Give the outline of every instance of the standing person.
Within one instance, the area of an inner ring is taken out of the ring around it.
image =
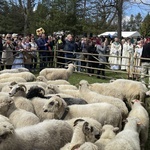
[[[121,54],[121,49],[122,47],[120,43],[118,38],[117,37],[113,40],[115,41],[111,44],[110,53],[109,61],[111,69],[114,70],[119,70],[120,68],[121,60],[121,56],[120,58]]]
[[[65,53],[66,63],[72,62],[72,60],[70,59],[74,58],[75,47],[75,43],[73,39],[73,36],[70,34],[68,34],[66,38],[65,44],[64,47],[64,51],[69,51]]]
[[[41,37],[38,38],[37,43],[39,52],[40,66],[40,70],[41,70],[47,67],[47,62],[48,64],[47,59],[47,54],[49,53],[48,46],[47,38],[45,34],[43,32],[41,36]]]
[[[13,46],[10,34],[7,34],[6,37],[5,41],[3,45],[2,60],[2,62],[5,66],[6,64],[6,69],[11,69],[14,59],[13,54],[14,48],[14,44]]]
[[[96,58],[96,56],[90,55],[88,57],[89,62],[88,63],[88,67],[91,67],[89,68],[88,69],[89,76],[93,76],[91,75],[94,74],[94,69],[92,68],[97,68],[98,64],[92,61],[98,61],[94,58]],[[89,54],[97,54],[95,45],[95,41],[93,41],[89,39],[87,50]]]
[[[77,67],[77,71],[80,72],[81,70],[81,53],[82,49],[81,51],[81,45],[80,41],[78,37],[76,37],[75,40],[75,51],[77,52],[76,55],[76,59],[77,59],[75,63]]]
[[[122,70],[126,71],[129,60],[127,57],[129,57],[128,47],[128,43],[127,43],[126,39],[122,39],[122,57],[121,66],[121,70]]]
[[[132,44],[132,40],[129,38],[127,41],[128,45],[127,50],[129,54],[129,58],[127,70],[129,78],[133,78],[133,70],[134,72],[133,68],[134,62],[134,57],[133,59],[134,55],[134,45]]]
[[[37,63],[37,56],[38,46],[36,42],[35,41],[34,37],[31,36],[31,42],[28,43],[31,45],[31,54],[32,56],[31,61],[32,65],[31,63],[31,70],[32,68],[35,72],[36,69]]]
[[[138,40],[136,47],[135,45],[134,59],[134,66],[135,64],[134,71],[137,73],[141,73],[141,58],[143,47],[143,42],[141,39],[139,42]],[[135,74],[136,78],[138,79],[140,76],[137,74]]]
[[[150,88],[150,38],[147,38],[146,44],[144,44],[141,57],[141,68],[142,66],[141,75],[141,81],[144,83],[146,83],[145,78],[146,76],[144,75],[148,74],[149,75],[148,80],[149,78],[148,83],[148,88]]]
[[[22,51],[23,53],[23,48],[21,43],[23,42],[20,40],[19,39],[16,47],[16,52],[14,61],[12,66],[11,69],[20,68],[24,67],[24,61],[23,55]]]
[[[86,62],[88,59],[88,55],[87,55],[83,53],[88,53],[87,49],[88,45],[88,40],[85,36],[85,38],[82,38],[81,41],[81,50],[83,54],[81,56],[81,60],[84,60],[82,61],[81,62],[81,66],[87,66],[87,62]],[[85,68],[84,70],[86,70]]]
[[[47,40],[48,44],[48,51],[49,49],[48,57],[49,67],[53,67],[54,65],[53,66],[54,54],[54,48],[55,42],[52,36],[48,36],[48,42]]]
[[[64,67],[65,59],[64,58],[65,56],[63,52],[64,46],[64,42],[65,44],[64,40],[64,36],[59,36],[56,44],[57,50],[60,52],[57,52],[57,56],[60,57],[64,57],[62,58],[57,58],[58,66],[59,68],[63,68]],[[60,63],[60,64],[59,65],[59,63]]]
[[[105,64],[107,61],[106,56],[103,55],[106,55],[106,52],[108,41],[106,37],[105,41],[102,41],[101,44],[96,45],[96,50],[99,55],[98,56],[99,62],[100,62],[98,66],[98,68],[105,69]],[[103,70],[98,70],[97,73],[98,76],[96,77],[99,78],[101,77],[99,76],[101,72],[103,80],[105,77],[105,71]]]

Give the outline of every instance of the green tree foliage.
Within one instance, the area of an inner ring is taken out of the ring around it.
[[[35,33],[36,29],[42,27],[44,28],[47,34],[51,34],[57,31],[69,31],[76,35],[80,34],[82,35],[86,33],[89,35],[91,33],[96,34],[96,35],[105,31],[121,31],[121,27],[124,30],[138,30],[141,24],[142,18],[140,14],[136,16],[131,16],[129,22],[123,22],[123,24],[120,28],[120,24],[122,23],[122,14],[124,7],[121,6],[126,2],[128,3],[130,2],[127,0],[73,0],[2,0],[0,3],[0,19],[1,17],[0,26],[0,33],[16,32],[24,34]]]
[[[143,21],[140,29],[141,33],[144,37],[150,37],[150,14],[147,14],[147,15]]]

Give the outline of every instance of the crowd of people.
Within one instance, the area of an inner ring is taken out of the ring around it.
[[[97,72],[97,78],[105,78],[105,72],[106,64],[109,64],[111,70],[122,70],[128,71],[129,77],[133,77],[133,73],[135,69],[142,74],[141,81],[144,82],[145,74],[148,72],[150,76],[150,68],[149,70],[150,62],[150,38],[135,38],[137,39],[129,38],[124,38],[120,41],[117,37],[113,38],[107,37],[83,37],[79,38],[78,36],[74,37],[70,34],[66,36],[63,35],[59,36],[48,36],[43,33],[37,36],[33,34],[24,37],[20,35],[16,34],[8,34],[0,36],[0,46],[1,54],[0,52],[1,62],[1,69],[4,69],[4,65],[7,69],[24,67],[32,71],[35,71],[37,67],[38,57],[40,62],[40,70],[47,67],[53,67],[54,45],[58,51],[57,55],[62,57],[58,57],[57,60],[59,63],[59,67],[64,67],[66,63],[74,62],[77,66],[77,71],[81,71],[85,69],[86,65],[87,72],[90,76],[96,72],[94,68],[98,68],[96,74]],[[149,88],[150,86],[150,77],[149,79]],[[149,59],[140,59],[141,58],[147,58]],[[72,60],[75,59],[75,61]]]
[[[40,70],[41,70],[46,67],[52,67],[53,52],[54,40],[52,36],[47,36],[43,33],[42,35],[37,38],[36,36],[32,34],[27,36],[23,36],[16,34],[10,34],[2,35],[0,38],[0,45],[1,54],[0,52],[1,62],[1,69],[4,69],[4,65],[6,69],[8,69],[19,68],[24,67],[30,70],[31,71],[35,71],[37,67],[38,57],[39,55],[40,63]]]

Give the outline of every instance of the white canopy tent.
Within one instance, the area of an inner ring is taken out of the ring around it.
[[[122,37],[126,38],[129,37],[129,38],[134,37],[138,37],[142,35],[137,31],[122,31]],[[105,32],[103,33],[98,35],[98,37],[102,36],[106,36],[115,37],[117,36],[117,32],[111,31],[109,32]]]

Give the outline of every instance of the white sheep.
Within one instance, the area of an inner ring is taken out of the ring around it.
[[[143,102],[145,102],[145,99],[146,93],[148,90],[146,86],[142,83],[138,81],[136,81],[125,79],[118,79],[112,82],[113,87],[114,87],[121,91],[124,96],[128,101],[131,107],[131,104],[132,106],[131,101],[134,99],[138,99]]]
[[[26,82],[26,80],[24,78],[20,77],[14,77],[16,78],[12,77],[7,78],[1,79],[0,78],[0,83],[11,82],[18,82],[16,83],[22,82]]]
[[[9,96],[12,97],[17,108],[23,109],[30,112],[34,113],[34,111],[35,113],[34,108],[31,101],[30,100],[26,98],[26,90],[27,90],[25,85],[21,84],[16,84],[10,87],[11,88],[9,92]]]
[[[96,144],[100,150],[105,150],[105,146],[115,137],[119,130],[119,128],[118,127],[114,127],[111,125],[107,124],[103,126],[102,129],[102,133],[100,139],[95,142],[95,146]]]
[[[94,119],[89,117],[77,117],[79,118],[74,118],[67,120],[65,120],[73,129],[74,123],[76,120],[82,120],[87,122],[92,126],[98,130],[100,131],[98,132],[101,132],[102,128],[102,127],[101,123]],[[101,134],[102,133],[100,133],[100,134]]]
[[[53,119],[54,118],[54,114],[53,113],[43,112],[43,107],[47,101],[48,100],[37,97],[35,97],[31,99],[31,101],[33,105],[36,116],[37,115],[41,122],[42,121],[48,119]]]
[[[78,149],[74,149],[75,150],[99,150],[97,146],[93,143],[89,142],[85,142],[85,143],[81,145]],[[72,150],[73,150],[73,149],[72,149]]]
[[[24,72],[28,72],[30,71],[26,68],[16,68],[12,69],[5,69],[0,71],[0,74],[7,73],[13,73]]]
[[[62,85],[70,85],[70,83],[68,81],[60,79],[56,80],[48,80],[43,76],[37,76],[36,81],[44,82],[48,84],[60,85],[64,84]]]
[[[107,123],[117,127],[118,126],[121,130],[122,116],[120,110],[115,106],[111,104],[107,103],[98,103],[82,105],[71,105],[67,107],[67,105],[65,101],[61,98],[57,96],[53,96],[47,101],[43,108],[44,112],[53,112],[55,117],[59,119],[64,119],[66,120],[78,117],[90,117],[97,120],[99,122],[103,125],[105,123]]]
[[[16,128],[18,128],[31,125],[36,124],[40,122],[39,118],[34,114],[30,112],[26,111],[22,109],[18,109],[15,105],[13,99],[6,93],[1,92],[0,95],[0,114],[4,115],[4,116],[8,117],[11,122],[15,127]]]
[[[32,86],[38,86],[44,88],[45,91],[47,87],[47,84],[43,82],[37,82],[39,81],[36,82],[20,82],[18,83],[14,82],[10,82],[10,84],[7,84],[2,87],[1,91],[4,92],[9,92],[11,87],[13,87],[11,86],[17,84],[21,84],[25,86],[26,86],[27,91],[26,89],[27,92]],[[45,92],[47,93],[46,90]]]
[[[123,130],[116,135],[110,142],[106,145],[105,150],[123,150],[121,149],[130,150],[140,150],[140,144],[138,128],[141,128],[139,127],[140,122],[138,122],[136,118],[127,118],[128,121],[125,126]]]
[[[140,140],[141,150],[144,150],[145,149],[145,145],[147,141],[148,137],[149,127],[149,115],[146,109],[142,106],[140,101],[138,100],[133,100],[132,102],[135,104],[132,104],[132,109],[129,114],[129,117],[137,117],[142,123],[141,129],[140,132]]]
[[[0,83],[0,90],[2,93],[2,89],[7,86],[7,89],[7,93],[9,90],[8,89],[9,89],[11,88],[8,88],[9,86],[9,84],[10,86],[12,82],[3,82],[5,83]],[[16,85],[16,82],[15,83]]]
[[[4,122],[3,124],[0,124],[0,150],[58,150],[62,147],[67,143],[70,142],[73,132],[69,125],[66,122],[58,120],[49,120],[30,126],[17,129],[14,129],[12,125],[8,122]]]
[[[84,99],[89,103],[97,103],[106,102],[114,105],[119,108],[122,113],[123,118],[126,118],[128,114],[128,110],[125,104],[121,99],[110,96],[106,96],[95,92],[90,90],[88,85],[89,85],[87,81],[85,80],[81,80],[79,84],[79,88],[80,96]]]
[[[40,71],[39,75],[42,76],[43,76],[48,80],[54,80],[61,79],[68,80],[69,78],[72,74],[74,70],[75,66],[73,64],[69,64],[68,67],[68,69],[62,68],[46,68]]]
[[[73,89],[69,90],[70,89],[66,90],[59,89],[57,85],[49,85],[46,87],[46,91],[49,92],[45,94],[49,94],[52,90],[55,94],[66,94],[71,96],[75,98],[82,98],[79,92],[79,90],[71,90]]]
[[[36,80],[36,79],[35,75],[30,72],[20,72],[18,73],[6,73],[0,74],[0,80],[5,78],[16,77],[20,77],[24,78],[27,82]]]
[[[87,122],[83,120],[78,120],[78,119],[74,122],[74,126],[73,135],[70,143],[68,143],[62,148],[59,150],[70,150],[72,146],[76,145],[77,144],[82,144],[86,142],[94,142],[98,139],[100,135],[99,130],[96,129]],[[98,137],[97,139],[97,135],[99,135]]]
[[[112,84],[113,83],[91,83],[93,84],[89,84],[89,89],[103,95],[116,97],[117,98],[124,100],[125,98],[123,93],[121,93],[123,92],[117,89],[119,88],[114,87]],[[113,88],[111,87],[113,86]]]

